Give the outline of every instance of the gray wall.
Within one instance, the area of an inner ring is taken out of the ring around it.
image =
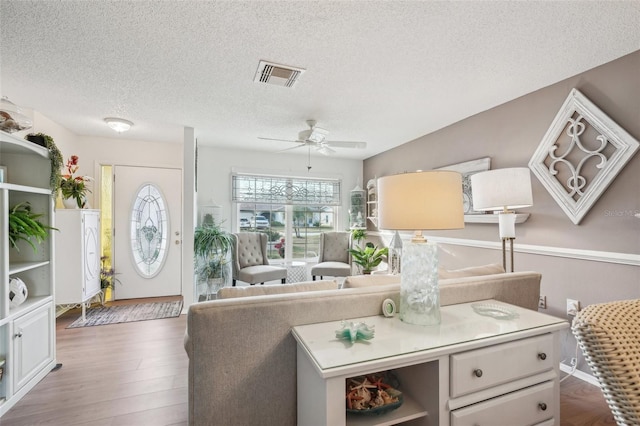
[[[534,206],[520,212],[531,214],[527,222],[516,225],[515,270],[536,270],[543,274],[541,293],[547,297],[547,313],[565,318],[566,298],[578,299],[582,306],[599,302],[640,297],[640,220],[632,215],[640,212],[640,153],[633,157],[578,225],[574,225],[532,173]],[[640,139],[640,50],[614,61],[461,121],[441,130],[365,160],[364,165],[364,180],[407,171],[426,170],[485,157],[491,157],[491,169],[526,166],[572,87],[576,88],[636,139]],[[429,232],[441,245],[441,265],[451,268],[502,262],[497,225],[479,224],[466,224],[465,230]],[[568,331],[564,337],[562,359],[574,357],[575,341]],[[579,369],[589,373],[589,369],[581,358]]]

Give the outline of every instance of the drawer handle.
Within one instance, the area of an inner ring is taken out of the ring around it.
[[[547,406],[546,403],[539,403],[539,405],[538,405],[540,409],[540,410],[545,411],[547,410]]]
[[[480,369],[475,369],[473,372],[474,375],[479,378],[482,377],[483,373],[484,372]]]
[[[23,335],[23,333],[21,332],[19,332],[15,334],[16,339],[17,338],[21,338]]]
[[[539,353],[538,356],[539,359],[545,361],[547,357],[546,353],[542,352],[543,353]]]

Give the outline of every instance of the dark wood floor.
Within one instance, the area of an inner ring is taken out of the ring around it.
[[[67,312],[57,319],[57,359],[64,367],[51,373],[5,415],[0,420],[1,426],[70,425],[113,426],[162,426],[187,424],[187,374],[188,360],[183,348],[183,339],[186,323],[186,315],[176,318],[92,327],[69,329],[64,328],[79,316],[79,310]],[[561,384],[561,426],[602,426],[615,424],[599,389],[578,379],[570,378]]]

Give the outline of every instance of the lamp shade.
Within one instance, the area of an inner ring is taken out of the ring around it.
[[[522,168],[509,168],[492,170],[471,175],[471,179],[473,203],[473,208],[477,210],[490,211],[522,208],[531,206],[533,202],[530,176],[530,172],[528,168],[524,167]]]
[[[378,179],[378,225],[379,229],[402,230],[424,230],[455,229],[464,228],[462,184],[461,174],[456,171],[437,171],[415,172],[382,177]]]

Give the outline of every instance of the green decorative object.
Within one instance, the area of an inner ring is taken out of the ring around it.
[[[352,343],[358,340],[369,340],[373,338],[375,333],[374,326],[370,326],[363,322],[344,321],[344,319],[341,323],[342,328],[335,332],[337,338],[345,340],[350,340]]]
[[[44,215],[33,213],[30,203],[24,202],[11,207],[9,213],[9,238],[10,246],[19,251],[19,248],[17,244],[19,240],[23,240],[33,248],[34,252],[37,252],[37,246],[33,243],[41,244],[48,236],[48,231],[57,229],[41,223],[38,219]]]
[[[228,256],[230,252],[232,243],[232,236],[220,227],[215,221],[211,215],[206,215],[202,225],[195,228],[194,233],[194,252],[195,256],[194,260],[195,272],[199,281],[207,284],[209,288],[207,295],[207,299],[225,285],[227,281],[229,273],[229,266]]]
[[[361,266],[363,274],[368,274],[383,261],[388,252],[388,247],[379,248],[369,241],[364,248],[357,247],[349,250],[352,256],[353,262]]]
[[[25,136],[25,139],[44,147],[48,148],[51,165],[49,184],[53,198],[57,197],[57,190],[59,189],[62,177],[60,171],[64,164],[63,161],[63,157],[60,151],[57,147],[52,137],[43,133],[31,133]]]

